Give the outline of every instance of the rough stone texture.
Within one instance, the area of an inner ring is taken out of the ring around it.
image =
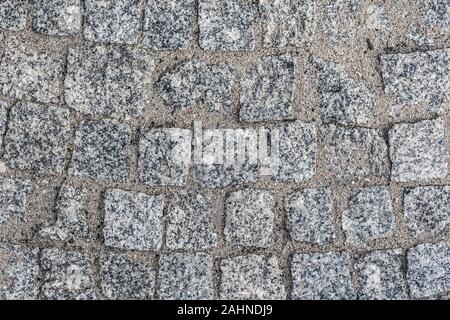
[[[197,253],[193,254],[187,253],[173,253],[160,256],[159,280],[160,286],[158,294],[159,299],[170,300],[210,300],[214,298],[213,273],[213,261],[212,257],[204,253]]]
[[[395,181],[424,181],[437,178],[443,178],[447,176],[448,170],[448,148],[445,143],[444,138],[444,120],[439,118],[434,120],[425,120],[410,124],[396,124],[389,132],[390,157],[392,165],[391,174],[391,179]]]
[[[103,253],[100,258],[100,281],[103,296],[107,299],[124,300],[148,300],[154,298],[155,290],[155,271],[151,264],[143,260],[129,257],[124,254],[108,253]]]
[[[450,244],[447,242],[440,242],[435,244],[430,243],[417,245],[407,252],[407,263],[408,267],[407,272],[407,279],[410,290],[410,294],[414,298],[420,299],[430,297],[450,291],[450,266],[449,262],[450,250]]]
[[[34,31],[48,35],[57,36],[64,36],[75,35],[81,30],[82,20],[82,8],[80,0],[32,0],[33,8],[33,14],[32,25]]]
[[[344,252],[330,252],[326,253],[315,253],[295,254],[293,257],[291,270],[293,279],[293,285],[292,298],[298,300],[341,300],[354,298],[354,291],[351,285],[349,261],[349,255]]]
[[[274,215],[273,211],[275,204],[275,200],[272,194],[268,191],[253,189],[246,189],[234,192],[228,195],[225,206],[225,212],[226,216],[224,233],[226,241],[233,245],[237,246],[266,248],[270,246],[272,242],[272,235],[274,227]]]
[[[373,251],[360,254],[355,257],[355,265],[358,299],[369,300],[402,300],[407,299],[406,285],[403,274],[403,255],[400,249],[391,250]]]
[[[26,27],[27,13],[28,3],[27,5],[28,0],[3,0],[0,4],[0,29],[4,29],[12,31],[18,31],[22,30]]]
[[[13,219],[25,222],[28,204],[28,199],[31,194],[33,189],[30,181],[26,180],[12,179],[4,178],[0,178],[0,224],[5,223]]]
[[[75,147],[69,169],[69,174],[73,176],[112,181],[122,181],[129,177],[130,168],[126,148],[131,142],[131,130],[129,126],[114,120],[106,119],[97,121],[84,121],[78,126],[75,137]]]
[[[20,102],[11,108],[7,131],[4,141],[4,150],[3,159],[10,168],[34,171],[39,173],[52,174],[60,174],[64,169],[66,160],[65,157],[70,136],[70,114],[67,110],[54,106],[37,104],[25,102]]]
[[[295,241],[314,244],[324,245],[332,243],[335,238],[333,215],[333,207],[331,190],[326,188],[319,189],[304,189],[296,191],[290,194],[285,198],[284,207],[287,217],[287,226],[291,239]]]
[[[105,211],[103,233],[105,241],[105,245],[122,249],[150,251],[148,250],[157,250],[161,247],[162,239],[162,220],[164,205],[164,201],[161,197],[148,195],[142,193],[130,192],[117,189],[109,189],[105,192],[104,199],[104,213]]]
[[[3,139],[6,129],[7,121],[8,119],[9,103],[5,101],[0,100],[0,148],[2,147],[3,143]]]
[[[150,79],[154,66],[154,62],[150,55],[140,50],[131,49],[121,46],[108,46],[99,45],[78,47],[69,49],[67,75],[64,82],[66,103],[75,110],[87,115],[93,115],[97,114],[107,116],[135,117],[142,115],[149,102]]]
[[[283,282],[281,270],[279,268],[277,258],[260,255],[252,254],[245,256],[239,256],[222,260],[220,268],[221,270],[220,299],[228,300],[233,299],[246,300],[281,300],[286,298],[286,292]]]

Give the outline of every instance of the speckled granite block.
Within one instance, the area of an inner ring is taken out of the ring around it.
[[[2,59],[0,65],[0,90],[3,95],[17,99],[34,100],[44,103],[57,103],[60,101],[61,89],[61,85],[63,81],[64,67],[64,60],[62,54],[35,50],[30,48],[24,40],[14,36],[9,39],[3,53]]]
[[[28,199],[32,192],[33,188],[30,181],[26,180],[12,179],[4,178],[0,178],[0,224],[6,223],[10,220],[15,219],[24,222],[26,221],[26,215],[28,204]]]
[[[34,31],[40,33],[53,36],[63,36],[76,35],[81,30],[82,20],[82,8],[80,0],[32,0],[33,6],[33,13],[32,26]]]
[[[333,216],[333,207],[331,190],[326,188],[319,189],[304,189],[296,191],[288,195],[285,199],[284,206],[287,217],[287,226],[291,239],[295,241],[300,242],[323,245],[332,243],[335,238]]]
[[[359,245],[365,242],[380,238],[387,237],[393,234],[395,226],[395,218],[393,212],[389,188],[382,186],[369,187],[357,188],[351,190],[346,210],[342,213],[342,227],[346,237],[346,242],[351,245]]]
[[[91,115],[97,114],[106,116],[135,117],[142,115],[149,103],[150,79],[154,66],[154,61],[149,54],[141,50],[130,49],[122,46],[108,46],[98,45],[96,46],[82,46],[69,49],[67,73],[64,84],[65,90],[65,101],[73,109],[84,114]]]
[[[158,297],[163,300],[210,300],[214,298],[213,269],[213,261],[212,257],[204,253],[197,253],[193,254],[187,253],[173,253],[160,256],[159,281],[160,285]]]
[[[240,121],[252,122],[272,120],[294,119],[293,102],[295,58],[290,55],[283,55],[281,56],[268,56],[260,58],[250,64],[247,68],[245,76],[241,81],[240,106],[240,110],[239,117]]]
[[[142,129],[139,145],[139,178],[142,183],[153,186],[186,186],[189,171],[189,167],[191,163],[191,139],[192,135],[191,130],[176,128],[165,128],[161,129]]]
[[[28,7],[27,0],[4,0],[0,2],[0,29],[5,29],[11,31],[18,31],[23,30],[26,26],[27,15]]]
[[[274,227],[274,212],[275,200],[273,195],[268,191],[253,189],[245,189],[239,191],[233,192],[228,195],[225,205],[225,212],[226,216],[224,233],[226,241],[231,245],[248,247],[267,248],[272,244],[272,235]]]
[[[90,260],[84,253],[72,251],[67,251],[60,249],[42,249],[40,258],[42,277],[43,282],[42,293],[45,299],[54,300],[91,300],[96,298],[95,292],[94,273]]]
[[[347,253],[343,252],[330,252],[326,253],[317,253],[295,254],[293,257],[291,270],[293,281],[292,299],[301,300],[342,300],[354,298],[354,292],[351,283],[349,261],[349,257]]]
[[[11,108],[7,132],[4,141],[4,152],[3,159],[10,168],[24,170],[28,170],[40,173],[51,174],[60,174],[64,169],[66,160],[65,157],[70,137],[70,113],[65,109],[54,106],[37,104],[26,102],[20,102]]]
[[[411,297],[419,299],[429,297],[430,297],[450,291],[450,265],[449,261],[450,253],[450,244],[447,242],[440,242],[435,244],[421,244],[410,249],[407,253],[407,280],[410,290]]]
[[[417,45],[421,46],[430,47],[444,43],[448,43],[450,40],[450,3],[446,0],[423,0],[421,1],[414,2],[416,8],[419,12],[420,16],[417,24],[413,24],[411,28],[410,37]]]
[[[199,39],[200,47],[205,50],[238,51],[246,51],[254,49],[255,41],[254,28],[253,30],[254,8],[250,0],[232,0],[224,1],[220,0],[216,1],[204,0],[200,0],[198,9],[199,29]]]
[[[107,299],[122,300],[148,300],[154,298],[155,290],[155,277],[156,273],[154,268],[151,263],[143,259],[133,258],[124,254],[110,253],[103,253],[100,257],[100,281],[103,296]]]
[[[448,171],[448,149],[445,143],[444,123],[443,119],[438,118],[434,120],[425,120],[414,123],[395,124],[389,133],[390,156],[392,165],[391,174],[392,181],[422,181],[439,178],[446,178]]]
[[[221,263],[221,272],[220,299],[229,300],[245,300],[279,300],[286,299],[286,292],[281,271],[279,267],[277,258],[260,255],[253,254],[245,256],[239,256],[231,258],[223,259]]]
[[[39,290],[39,268],[38,259],[39,249],[32,249],[27,247],[0,242],[0,299],[11,300],[34,300],[38,298]]]
[[[110,181],[123,181],[129,177],[129,162],[126,148],[131,144],[131,137],[132,133],[129,126],[115,120],[105,119],[97,121],[91,120],[84,121],[78,126],[75,137],[75,147],[69,169],[69,174],[73,176],[82,177]]]
[[[9,103],[5,101],[1,100],[0,101],[0,148],[2,147],[3,143],[3,139],[6,129],[6,127],[8,119]]]
[[[194,12],[193,7],[194,0],[155,0],[147,2],[145,12],[143,31],[143,46],[150,49],[157,50],[181,50],[187,47],[192,36],[192,16]]]
[[[104,201],[104,213],[105,211],[103,233],[105,241],[105,245],[122,249],[147,251],[160,249],[162,240],[162,220],[164,205],[164,200],[158,196],[153,196],[141,193],[132,192],[116,189],[109,189],[105,192]]]
[[[358,254],[355,258],[355,270],[358,294],[358,299],[369,300],[402,300],[407,299],[406,285],[403,273],[403,255],[401,250],[395,249],[393,250],[386,250],[374,251]]]
[[[166,220],[166,247],[172,250],[180,249],[191,250],[205,250],[213,248],[217,245],[217,235],[213,223],[213,200],[210,194],[200,193],[181,192],[172,195],[171,204]]]

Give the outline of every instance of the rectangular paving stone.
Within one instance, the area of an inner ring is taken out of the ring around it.
[[[104,199],[104,224],[103,233],[105,241],[105,245],[122,249],[147,251],[160,249],[162,241],[162,219],[165,202],[160,196],[153,196],[141,193],[131,192],[118,189],[109,189],[105,192]]]
[[[445,143],[444,123],[443,119],[438,118],[434,120],[425,120],[414,123],[395,124],[389,132],[390,157],[392,166],[391,173],[391,179],[394,181],[423,181],[441,178],[446,178],[448,171],[448,149]]]
[[[81,30],[82,20],[82,5],[80,0],[32,0],[33,8],[33,13],[32,26],[34,31],[40,33],[53,36],[63,36],[76,35]]]
[[[159,265],[159,280],[160,286],[158,292],[158,298],[162,300],[210,300],[214,299],[214,277],[213,272],[214,266],[213,259],[210,255],[203,253],[172,253],[161,255]]]
[[[6,101],[0,100],[0,148],[2,147],[3,143],[3,139],[6,129],[6,127],[8,119],[9,103]]]
[[[28,170],[40,173],[49,174],[59,174],[63,172],[66,160],[65,158],[70,137],[70,114],[68,110],[55,106],[38,104],[27,102],[18,102],[15,106],[11,108],[7,131],[4,141],[4,150],[3,159],[9,167],[13,169]]]
[[[33,189],[31,182],[27,180],[12,179],[4,178],[0,178],[0,224],[6,223],[10,220],[15,219],[24,222],[26,221],[26,214],[29,201],[29,197],[32,193]]]
[[[28,8],[28,0],[4,0],[0,2],[0,29],[3,29],[11,31],[20,31],[26,28],[26,24]]]

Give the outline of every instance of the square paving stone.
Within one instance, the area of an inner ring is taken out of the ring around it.
[[[172,250],[181,249],[203,250],[210,249],[216,246],[217,242],[217,234],[215,231],[213,223],[213,200],[210,194],[203,194],[187,192],[172,194],[171,204],[168,215],[166,218],[166,247]]]
[[[189,171],[189,167],[191,163],[191,143],[192,135],[191,130],[176,128],[165,128],[161,129],[142,129],[139,145],[139,177],[141,182],[153,186],[186,186]]]
[[[410,249],[407,253],[407,281],[410,289],[410,293],[413,298],[420,299],[446,293],[450,291],[450,265],[449,261],[450,253],[450,244],[447,242],[440,242],[435,244],[429,243],[417,245],[417,246]]]
[[[350,259],[348,254],[344,252],[330,252],[326,253],[315,253],[295,254],[293,257],[291,270],[293,279],[293,285],[292,298],[296,300],[345,300],[354,298],[354,292],[351,283],[350,269],[349,265]]]
[[[34,249],[22,246],[5,243],[0,243],[0,299],[9,300],[35,300],[38,298],[39,290],[39,285],[38,281],[39,275],[39,260],[38,262],[39,249]]]
[[[153,299],[155,294],[155,277],[156,273],[154,268],[151,263],[142,259],[134,258],[128,256],[124,254],[108,253],[103,253],[100,258],[100,280],[102,292],[105,298],[117,300],[146,300]]]
[[[33,18],[32,22],[33,30],[39,33],[55,36],[63,36],[76,35],[81,30],[82,20],[82,8],[80,0],[33,0]]]
[[[126,148],[131,144],[132,134],[129,126],[114,120],[106,119],[97,121],[83,121],[78,127],[75,137],[75,148],[69,168],[69,174],[73,176],[82,177],[110,181],[123,181],[129,177],[130,167]]]
[[[33,188],[30,181],[26,180],[12,179],[4,178],[0,178],[0,224],[6,223],[10,220],[15,219],[24,222],[26,221],[26,214],[29,200],[29,196],[32,194]]]
[[[239,256],[231,258],[223,259],[220,266],[221,272],[220,299],[227,300],[282,300],[286,299],[286,292],[283,280],[282,272],[279,267],[277,258],[260,255],[253,254],[245,256]]]
[[[150,49],[157,50],[167,50],[184,49],[187,47],[192,36],[193,0],[155,0],[147,2],[145,12],[143,31],[143,46]]]
[[[135,44],[139,39],[141,31],[142,10],[143,0],[123,0],[119,1],[113,0],[85,0],[84,36],[86,40],[97,42],[106,42],[128,44]]]
[[[225,210],[226,216],[224,233],[226,241],[232,245],[250,247],[268,248],[272,242],[272,236],[274,225],[274,214],[273,210],[275,205],[275,200],[273,195],[268,191],[253,189],[246,189],[230,193],[226,199]]]
[[[160,285],[159,292],[159,299],[166,300],[212,300],[214,297],[213,271],[214,267],[213,258],[205,253],[197,253],[193,254],[187,253],[173,253],[171,254],[165,254],[160,256],[159,281]]]
[[[0,101],[0,148],[2,147],[3,143],[3,138],[6,130],[7,120],[8,122],[8,117],[9,103],[5,101],[1,100]]]
[[[22,30],[26,27],[27,19],[28,4],[28,0],[4,0],[0,2],[0,29],[4,29],[12,31],[18,31]]]
[[[288,195],[285,199],[285,209],[287,217],[287,226],[291,239],[295,241],[300,242],[323,245],[332,243],[335,238],[333,216],[333,207],[331,189],[322,188],[320,189],[304,189],[296,191]]]
[[[199,39],[200,47],[205,50],[236,51],[248,51],[254,49],[255,39],[253,24],[254,14],[254,8],[252,2],[248,0],[238,0],[220,1],[200,0],[198,5],[199,33]]]
[[[60,100],[61,90],[64,74],[64,59],[62,54],[40,51],[31,48],[21,39],[17,37],[11,37],[6,46],[0,65],[0,90],[1,94],[16,99],[34,100],[44,103],[58,103]]]
[[[351,190],[346,210],[342,214],[342,227],[346,237],[346,242],[351,245],[358,245],[376,239],[391,236],[395,228],[395,218],[393,212],[389,189],[383,186],[356,188]]]
[[[42,249],[40,259],[43,285],[42,288],[42,293],[45,299],[54,300],[91,300],[96,299],[94,277],[94,272],[88,256],[81,252],[69,251],[58,249]]]
[[[427,120],[411,123],[395,124],[389,133],[390,156],[392,165],[391,174],[392,181],[422,181],[439,178],[446,178],[448,171],[448,150],[445,142],[444,123],[443,119],[438,118],[434,120]]]
[[[7,132],[4,141],[4,152],[3,159],[10,168],[24,170],[28,170],[46,174],[59,174],[63,172],[66,160],[65,158],[70,137],[70,114],[68,110],[54,106],[37,104],[26,102],[20,102],[11,109]]]
[[[105,240],[105,245],[122,249],[149,251],[152,250],[159,250],[161,246],[163,229],[162,224],[163,211],[165,203],[161,197],[115,189],[109,189],[105,192],[104,201],[104,213],[105,211],[103,233]]]
[[[91,115],[97,114],[106,116],[135,117],[142,115],[149,102],[150,79],[154,66],[154,60],[142,50],[129,49],[122,46],[109,46],[97,45],[93,46],[78,47],[69,49],[67,75],[65,79],[65,101],[73,109],[84,114]]]
[[[375,251],[363,253],[356,256],[354,266],[356,273],[356,277],[358,292],[358,298],[365,300],[402,300],[407,299],[406,284],[403,275],[403,255],[401,250],[385,250],[381,251]]]

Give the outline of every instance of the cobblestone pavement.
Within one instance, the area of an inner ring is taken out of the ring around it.
[[[0,299],[448,299],[450,295],[450,180],[449,172],[450,120],[450,1],[444,0],[63,0],[1,0],[0,13]],[[270,155],[277,155],[276,168],[257,156],[265,143],[270,146]],[[231,156],[236,162],[218,161],[217,154]]]

